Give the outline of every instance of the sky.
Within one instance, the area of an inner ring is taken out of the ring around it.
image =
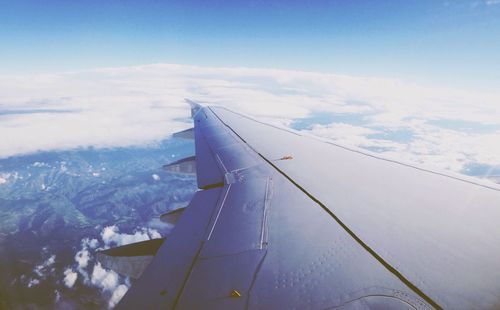
[[[0,1],[0,158],[48,150],[93,146],[108,147],[155,143],[190,125],[184,98],[198,100],[202,103],[222,105],[274,123],[412,162],[428,164],[458,172],[495,170],[500,161],[500,0],[418,1],[30,1]]]
[[[436,168],[471,174],[469,169],[487,172],[491,168],[500,178],[500,93],[493,94],[459,89],[423,86],[394,79],[368,77],[309,72],[294,70],[215,67],[167,64],[104,68],[18,77],[0,77],[0,158],[46,150],[70,149],[80,147],[109,147],[151,144],[169,137],[172,133],[192,126],[186,97],[207,105],[220,105],[276,125],[300,130],[304,133],[334,140],[349,147],[357,147],[411,163],[425,164]],[[14,173],[0,171],[0,177],[8,181],[5,175]]]
[[[167,63],[206,66],[272,68],[403,79],[412,82],[490,91],[496,89],[500,82],[500,0],[468,0],[446,1],[429,0],[407,1],[191,1],[55,1],[0,1],[0,74],[47,73],[105,67],[129,66],[156,63]]]
[[[120,146],[153,145],[175,132],[192,126],[185,97],[206,104],[221,105],[276,125],[298,130],[303,134],[330,140],[342,145],[406,163],[417,164],[435,170],[485,177],[500,183],[500,0],[330,1],[100,1],[52,1],[0,0],[0,186],[18,181],[18,173],[1,166],[1,159],[36,152],[90,147],[109,148]],[[74,264],[65,270],[64,284],[71,289],[79,278],[111,294],[110,308],[122,297],[128,285],[113,272],[96,265],[90,273],[89,250],[99,245],[122,244],[124,240],[149,239],[152,231],[141,231],[131,235],[120,233],[116,226],[103,229],[100,240],[83,240]],[[40,266],[47,269],[55,262],[51,255]]]

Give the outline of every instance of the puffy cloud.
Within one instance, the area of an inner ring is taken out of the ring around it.
[[[156,174],[154,174],[153,173],[152,178],[156,181],[160,180],[160,176]]]
[[[149,237],[150,235],[151,239],[155,239],[162,238],[161,234],[156,230],[154,229],[148,229]]]
[[[83,278],[83,283],[89,283],[90,281],[89,273],[87,269],[91,260],[91,255],[90,251],[98,247],[100,242],[96,239],[85,238],[81,240],[81,249],[75,254],[74,258],[76,265],[76,269]]]
[[[3,184],[10,182],[12,183],[16,182],[17,179],[22,179],[23,177],[18,174],[20,173],[13,171],[15,172],[6,172],[4,173],[0,172],[0,185]]]
[[[52,265],[55,263],[56,255],[52,255],[49,257],[44,261],[40,264],[35,266],[33,270],[34,273],[37,274],[39,278],[45,279],[47,275],[51,270],[52,269]]]
[[[52,255],[45,261],[44,265],[48,267],[49,266],[53,265],[55,262],[56,255]]]
[[[96,239],[84,238],[82,241],[82,245],[85,245],[89,247],[87,248],[93,249],[97,248],[99,245],[99,241]]]
[[[32,287],[33,286],[37,285],[41,282],[37,279],[30,279],[29,283],[28,284],[28,288]]]
[[[79,275],[70,268],[67,268],[64,272],[64,278],[63,280],[66,287],[71,288],[73,287]]]
[[[137,242],[144,241],[154,238],[161,238],[161,236],[157,230],[149,228],[141,228],[137,230],[132,234],[120,233],[118,227],[114,225],[105,227],[101,233],[102,239],[106,247],[113,245],[119,246]]]
[[[113,271],[104,269],[99,262],[94,265],[93,271],[91,277],[91,283],[96,286],[106,291],[113,291],[118,285],[119,278],[117,273]]]
[[[118,274],[114,271],[106,269],[92,257],[92,250],[107,248],[111,246],[118,246],[141,241],[148,240],[154,238],[161,238],[161,234],[155,229],[147,227],[139,227],[130,234],[124,233],[120,233],[119,228],[115,225],[104,227],[101,231],[99,239],[91,238],[83,238],[80,243],[80,248],[74,256],[74,265],[66,267],[62,281],[65,286],[69,288],[73,287],[80,274],[83,278],[83,284],[89,286],[99,288],[103,293],[103,298],[108,298],[109,306],[111,308],[115,306],[123,296],[131,285],[129,279]],[[46,260],[53,263],[56,257]]]
[[[78,251],[77,254],[75,256],[75,260],[78,264],[78,267],[79,269],[86,268],[88,264],[90,258],[90,254],[87,248],[85,247]]]
[[[127,292],[128,288],[126,285],[121,284],[114,290],[112,295],[109,301],[109,307],[112,308],[118,303],[125,294]]]
[[[55,295],[54,301],[56,305],[60,300],[61,298],[61,294],[58,290],[54,290],[54,297]]]
[[[130,282],[126,281],[120,285],[120,278],[118,274],[112,270],[108,270],[102,267],[100,263],[96,263],[94,267],[91,278],[91,283],[95,286],[101,289],[105,292],[112,293],[108,303],[109,308],[113,308],[121,299],[125,294],[130,286]]]
[[[85,238],[81,240],[81,250],[79,250],[76,254],[74,258],[78,265],[78,270],[82,270],[87,267],[88,264],[90,259],[90,254],[89,249],[94,249],[98,247],[99,243],[97,239],[93,239]]]
[[[110,226],[104,227],[104,228],[101,233],[101,237],[105,245],[111,244],[112,240],[117,233],[118,229],[115,225]]]

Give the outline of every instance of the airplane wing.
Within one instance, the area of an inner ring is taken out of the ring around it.
[[[176,225],[157,250],[155,256],[118,305],[122,309],[349,309],[377,308],[382,309],[483,309],[500,307],[500,188],[474,179],[422,169],[269,125],[220,107],[202,107],[192,102],[194,132],[182,133],[195,138],[197,184],[200,189],[185,210],[175,211]]]

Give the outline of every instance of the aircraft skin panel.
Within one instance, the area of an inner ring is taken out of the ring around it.
[[[117,306],[118,309],[172,309],[177,301],[177,297],[181,292],[187,277],[200,250],[206,235],[209,221],[221,195],[222,188],[214,188],[197,192],[169,236],[169,240],[162,245],[151,263],[146,269],[139,280],[132,286]]]
[[[217,159],[211,150],[208,144],[204,135],[200,130],[195,128],[195,143],[196,159],[197,163],[196,165],[197,183],[199,188],[202,188],[210,186],[214,184],[222,183],[224,178],[223,174],[219,168]]]
[[[391,273],[357,243],[320,207],[296,189],[293,184],[279,174],[273,175],[273,190],[268,207],[267,226],[267,254],[256,277],[250,294],[249,309],[325,309],[346,305],[355,300],[370,296],[388,296],[398,300],[396,309],[416,308],[421,309],[431,309],[429,305]],[[384,309],[390,309],[390,303],[384,303]]]
[[[237,309],[246,309],[249,296],[248,292],[252,284],[254,277],[256,271],[265,254],[264,250],[252,250],[234,254],[199,259],[193,269],[187,284],[175,309],[226,309],[230,310]]]
[[[124,309],[327,309],[434,309],[448,308],[457,309],[494,308],[500,305],[500,225],[495,224],[500,216],[500,188],[454,175],[448,176],[384,159],[262,123],[222,108],[202,107],[191,102],[193,118],[199,191],[183,212],[168,238],[138,281],[134,283],[118,306]]]
[[[355,300],[362,300],[368,305],[370,296],[379,296],[378,302],[387,308],[394,304],[401,308],[430,309],[429,305],[353,240],[327,213],[260,157],[237,136],[224,126],[219,126],[219,130],[228,134],[210,134],[205,136],[213,156],[221,160],[218,166],[224,173],[224,185],[220,192],[217,204],[212,210],[201,246],[173,306],[177,309],[249,309],[304,308],[319,309],[349,305]],[[217,120],[209,109],[202,109],[195,115],[195,132],[200,128],[217,128],[217,126],[203,126],[206,119]],[[170,265],[169,257],[164,257],[163,265]],[[229,139],[228,146],[216,139]],[[189,205],[185,212],[193,208]],[[157,304],[158,309],[165,304]],[[201,122],[196,122],[201,116]]]
[[[253,179],[242,183],[240,182],[231,184],[223,206],[219,210],[214,224],[200,253],[201,257],[206,257],[226,255],[244,252],[245,251],[264,248],[262,244],[263,224],[266,200],[267,182],[265,179]]]
[[[500,306],[500,224],[500,189],[495,185],[448,173],[431,171],[380,158],[369,153],[364,153],[259,122],[222,108],[211,108],[218,118],[240,137],[267,162],[278,170],[279,174],[295,184],[295,188],[317,202],[369,251],[431,299],[437,306],[456,309],[493,308]],[[277,160],[285,156],[292,156],[290,160]],[[263,264],[263,268],[268,260],[269,254]],[[303,223],[303,228],[311,224]]]

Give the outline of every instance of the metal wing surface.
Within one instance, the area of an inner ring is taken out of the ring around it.
[[[500,306],[500,188],[460,177],[432,171],[385,159],[265,124],[223,108],[203,107],[192,103],[196,152],[196,171],[199,190],[140,278],[135,282],[119,304],[119,308],[174,309],[404,309],[452,309],[495,308]]]

